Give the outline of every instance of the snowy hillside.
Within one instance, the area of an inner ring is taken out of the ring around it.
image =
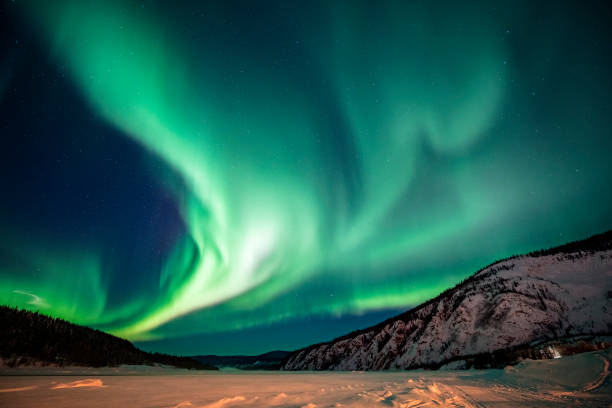
[[[283,370],[359,370],[404,369],[439,365],[465,357],[514,348],[549,339],[587,334],[604,334],[612,332],[612,231],[582,241],[547,250],[510,258],[490,265],[455,287],[446,291],[436,298],[414,309],[371,328],[358,331],[329,342],[308,347],[294,352],[283,365]]]

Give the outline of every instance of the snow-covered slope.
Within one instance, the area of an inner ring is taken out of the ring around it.
[[[283,364],[283,370],[358,370],[403,369],[437,365],[466,356],[493,352],[548,339],[585,334],[602,334],[612,332],[612,231],[582,241],[547,250],[510,258],[490,265],[455,287],[446,291],[436,298],[414,309],[371,328],[358,331],[329,342],[308,347],[294,352]]]

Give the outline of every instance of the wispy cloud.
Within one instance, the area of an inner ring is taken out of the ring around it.
[[[48,308],[49,304],[42,298],[35,294],[31,293],[27,291],[19,290],[13,290],[13,293],[15,293],[31,297],[31,299],[26,303],[36,306],[44,308]]]

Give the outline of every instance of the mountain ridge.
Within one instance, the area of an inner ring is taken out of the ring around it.
[[[218,369],[187,357],[145,352],[137,348],[130,342],[107,333],[35,312],[0,305],[0,356],[8,366],[28,365],[33,363],[54,364],[61,366],[72,365],[92,367],[116,366],[121,364],[138,365],[166,365],[181,368],[205,370],[215,370]]]
[[[195,355],[189,357],[205,364],[211,365],[219,368],[226,367],[238,368],[244,370],[279,370],[282,361],[293,352],[280,350],[274,350],[258,355]]]
[[[352,350],[344,343],[341,352],[330,352],[330,347],[376,332],[380,332],[398,322],[408,323],[426,309],[450,297],[455,293],[467,288],[474,287],[474,283],[480,282],[497,274],[500,280],[504,274],[512,275],[515,264],[527,259],[533,260],[548,257],[556,256],[563,259],[557,261],[571,262],[591,256],[597,253],[606,253],[601,255],[601,264],[611,264],[607,268],[605,282],[610,291],[606,294],[608,302],[612,296],[612,280],[610,276],[612,269],[612,230],[581,240],[573,241],[562,245],[534,251],[521,255],[514,255],[494,262],[480,269],[453,287],[446,290],[437,296],[409,310],[373,326],[357,330],[329,341],[311,345],[295,351],[283,361],[281,369],[290,370],[312,369],[316,370],[337,369],[382,369],[390,367],[372,365],[372,361],[361,361],[352,366],[342,363],[348,356],[370,345],[355,346]],[[429,366],[441,366],[440,361],[421,361],[417,364],[401,364],[393,368],[415,368]],[[609,334],[612,330],[612,317],[607,313],[606,321],[608,326],[599,332],[579,333],[573,334]],[[516,279],[521,280],[521,276],[514,276],[513,287],[505,288],[506,292],[517,291],[519,284]],[[542,297],[544,292],[538,292],[534,295],[544,309],[548,306]],[[510,342],[506,348],[519,348],[530,342],[514,344]],[[453,310],[459,306],[464,298],[455,299]],[[431,321],[426,321],[418,329],[425,330]],[[478,355],[500,350],[488,350],[483,353],[472,353]],[[566,334],[573,333],[571,329],[566,327]],[[313,350],[319,350],[318,363],[316,354]],[[461,353],[448,359],[457,359]],[[547,340],[551,340],[562,335],[556,335]],[[367,357],[375,358],[375,352]],[[528,297],[529,293],[519,293]],[[555,282],[550,281],[550,285],[554,286]],[[447,349],[451,345],[445,345]]]

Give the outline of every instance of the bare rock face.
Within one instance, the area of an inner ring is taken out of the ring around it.
[[[363,370],[406,369],[422,367],[435,367],[464,357],[497,352],[556,338],[592,334],[608,334],[612,332],[612,231],[585,240],[550,249],[514,257],[489,265],[455,287],[416,308],[373,327],[346,335],[330,342],[311,346],[294,352],[285,362],[282,370]]]

